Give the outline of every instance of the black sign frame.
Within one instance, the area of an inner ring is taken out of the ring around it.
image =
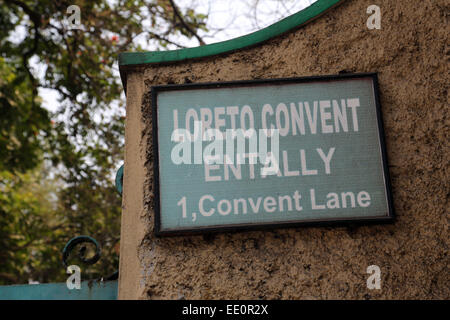
[[[390,175],[388,162],[382,113],[380,100],[378,74],[376,73],[348,73],[344,74],[287,78],[281,78],[219,82],[201,83],[173,84],[152,86],[150,90],[151,97],[153,148],[153,168],[154,215],[154,234],[158,237],[169,236],[192,235],[209,233],[240,232],[244,231],[267,230],[283,228],[318,227],[383,224],[395,223],[395,218],[394,207]],[[363,218],[364,217],[346,218],[339,219],[333,218],[328,218],[311,220],[273,223],[274,222],[256,224],[213,226],[200,227],[188,229],[184,228],[176,230],[161,230],[160,185],[159,162],[158,119],[157,114],[158,110],[157,99],[158,93],[164,91],[221,88],[238,87],[272,84],[287,84],[292,83],[323,82],[347,79],[359,79],[361,78],[370,78],[373,82],[378,131],[381,153],[386,195],[388,208],[386,216]]]

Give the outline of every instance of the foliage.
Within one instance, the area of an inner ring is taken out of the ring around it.
[[[0,258],[1,263],[0,280],[4,283],[16,283],[26,281],[30,279],[46,282],[55,279],[61,274],[60,251],[60,244],[65,240],[68,229],[64,216],[57,215],[57,204],[48,196],[56,193],[56,186],[43,179],[44,172],[36,170],[21,174],[13,174],[7,171],[0,172],[1,181],[0,186],[0,249]]]
[[[197,39],[201,45],[203,41],[196,30],[205,30],[205,15],[196,14],[193,7],[182,12],[172,0],[134,0],[56,1],[0,0],[0,247],[0,284],[25,283],[30,279],[46,282],[63,281],[65,277],[61,261],[61,251],[67,240],[74,236],[84,234],[94,237],[102,246],[103,253],[101,261],[89,269],[92,277],[106,276],[118,268],[118,244],[120,236],[120,224],[121,200],[113,185],[114,172],[121,166],[124,126],[122,89],[116,64],[118,52],[143,50],[136,40],[140,36],[155,50],[182,46],[173,40],[173,36]],[[39,94],[43,88],[56,90],[60,98],[52,113],[44,108]],[[70,15],[66,10],[72,4],[79,6],[81,14],[81,29],[73,29],[65,22]]]

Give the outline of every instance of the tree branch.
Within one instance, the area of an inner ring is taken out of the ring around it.
[[[16,283],[17,281],[17,277],[14,275],[9,273],[1,272],[0,273],[0,279],[3,279],[9,281],[11,283]]]
[[[17,0],[6,0],[7,3],[13,4],[21,8],[30,18],[36,26],[40,26],[41,24],[41,18],[39,14],[34,11],[25,3],[21,1]]]
[[[179,20],[185,29],[189,32],[199,41],[200,45],[205,45],[205,43],[203,39],[189,26],[183,18],[179,11],[178,7],[176,5],[173,0],[169,0],[170,3],[173,9],[176,16]]]

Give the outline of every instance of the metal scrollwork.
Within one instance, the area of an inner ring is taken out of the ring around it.
[[[101,256],[101,248],[97,241],[93,238],[85,235],[75,237],[68,241],[63,250],[63,263],[67,268],[67,260],[69,257],[70,253],[74,250],[77,245],[84,243],[91,243],[95,245],[96,252],[94,256],[90,258],[85,258],[86,249],[87,249],[85,245],[82,245],[79,250],[78,255],[82,262],[89,265],[95,264],[99,260]]]
[[[85,235],[81,235],[73,238],[67,242],[63,250],[63,263],[66,268],[68,264],[67,261],[69,257],[71,252],[75,249],[75,247],[83,243],[90,243],[94,245],[96,251],[94,256],[90,258],[86,258],[85,255],[87,249],[86,246],[82,245],[79,250],[78,255],[82,262],[89,265],[95,264],[99,260],[101,256],[101,248],[97,241],[93,238]],[[115,184],[116,188],[120,195],[122,195],[123,183],[123,176],[124,166],[122,165],[119,169],[116,174],[115,180]],[[117,280],[119,272],[117,271],[104,279],[107,280]]]

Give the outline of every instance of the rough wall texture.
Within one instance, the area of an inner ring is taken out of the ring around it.
[[[449,131],[448,106],[448,2],[444,0],[413,1],[409,0],[348,0],[308,25],[256,47],[226,55],[167,65],[153,65],[131,72],[128,76],[127,145],[125,170],[123,220],[119,298],[158,299],[379,299],[405,298],[450,299],[450,286],[448,264]],[[152,172],[150,86],[158,84],[219,81],[335,74],[342,72],[378,72],[388,154],[397,222],[391,225],[329,228],[308,228],[169,238],[155,238],[153,234],[153,189]],[[380,266],[382,274],[382,290],[369,290],[366,286],[366,267],[373,264]],[[368,30],[366,26],[366,8],[373,3],[381,7],[382,30]],[[141,232],[134,232],[131,223],[140,223]],[[136,182],[140,174],[146,175],[144,184]],[[141,96],[129,98],[133,91]],[[144,84],[144,90],[132,90]],[[139,203],[129,203],[134,197]]]

